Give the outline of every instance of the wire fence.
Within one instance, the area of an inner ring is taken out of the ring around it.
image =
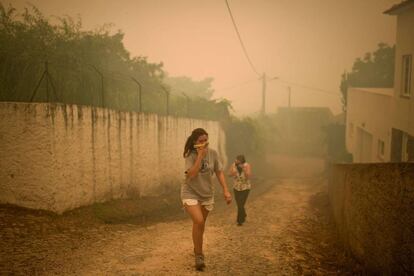
[[[196,118],[200,119],[219,120],[229,116],[228,103],[197,97],[190,97],[182,91],[176,90],[167,86],[158,78],[150,76],[141,77],[128,75],[120,72],[101,68],[92,64],[69,61],[63,64],[46,60],[42,63],[36,62],[25,64],[6,64],[0,65],[0,76],[3,80],[0,84],[0,101],[25,102],[54,102],[68,104],[74,104],[103,107],[123,111],[129,111],[161,114],[166,115]]]

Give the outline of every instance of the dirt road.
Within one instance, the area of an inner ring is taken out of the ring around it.
[[[345,256],[336,241],[332,222],[329,215],[325,183],[322,177],[318,175],[298,172],[294,177],[269,179],[263,185],[270,188],[252,194],[247,203],[248,221],[241,227],[235,224],[236,212],[235,204],[228,206],[218,205],[208,218],[205,236],[205,251],[207,267],[203,273],[207,275],[330,275],[360,273],[362,269],[350,258]],[[20,213],[11,220],[9,208],[1,208],[0,213],[0,221],[3,225],[0,258],[0,272],[5,273],[41,274],[106,275],[195,275],[201,272],[194,272],[191,235],[191,222],[183,212],[173,221],[143,225],[126,223],[118,224],[107,224],[95,222],[81,222],[75,218],[62,223],[53,223],[54,218]],[[221,200],[219,194],[216,200]],[[33,222],[28,226],[28,220]]]

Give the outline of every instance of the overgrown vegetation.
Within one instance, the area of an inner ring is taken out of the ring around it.
[[[162,63],[152,63],[142,56],[134,57],[128,52],[123,43],[124,34],[120,31],[113,32],[108,24],[96,30],[83,30],[81,19],[74,19],[70,17],[58,18],[52,21],[44,16],[36,7],[26,8],[23,13],[18,13],[12,6],[6,7],[0,4],[0,101],[44,102],[51,101],[65,103],[105,107],[125,111],[139,111],[165,115],[169,110],[169,115],[184,116],[200,119],[217,120],[222,122],[227,137],[228,155],[231,161],[237,154],[245,154],[248,160],[259,162],[261,167],[265,162],[266,153],[278,153],[275,141],[279,139],[278,122],[273,116],[248,117],[239,119],[230,115],[231,102],[225,99],[213,100],[212,77],[197,81],[185,76],[176,77],[170,76],[164,71]],[[169,96],[167,109],[167,94]]]
[[[342,99],[343,109],[346,110],[347,100],[347,91],[348,87],[360,87],[383,88],[388,88],[393,87],[394,79],[395,48],[395,46],[390,46],[384,43],[379,43],[377,48],[373,53],[367,52],[363,58],[357,58],[354,62],[351,72],[345,72],[341,78],[340,88],[342,95]]]
[[[197,82],[187,77],[171,78],[166,79],[162,63],[150,63],[145,56],[132,57],[123,44],[124,34],[120,31],[112,32],[108,24],[96,30],[83,30],[81,20],[69,17],[59,18],[54,24],[35,7],[27,8],[20,15],[12,6],[6,7],[0,4],[0,101],[6,101],[43,102],[48,101],[106,107],[126,111],[139,111],[166,114],[168,109],[170,115],[183,116],[190,116],[195,118],[216,120],[228,117],[229,101],[211,99],[213,91],[210,78]],[[141,111],[139,101],[139,85],[141,85]],[[170,96],[167,109],[167,96],[169,92]]]

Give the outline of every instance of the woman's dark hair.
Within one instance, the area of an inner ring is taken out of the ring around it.
[[[243,155],[239,155],[235,158],[243,164],[246,162],[245,156]]]
[[[246,162],[245,157],[244,155],[239,155],[237,156],[236,157],[236,161],[237,159],[240,163],[240,164],[236,166],[238,173],[241,174],[243,170],[243,166],[242,165]]]
[[[186,157],[190,154],[191,151],[195,149],[194,147],[194,143],[199,137],[203,135],[207,135],[208,137],[208,133],[202,128],[197,128],[193,130],[191,134],[187,139],[186,143],[185,144],[183,156]]]

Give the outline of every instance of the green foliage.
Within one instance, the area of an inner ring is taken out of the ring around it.
[[[171,93],[176,99],[176,107],[174,108],[176,112],[182,115],[204,119],[216,118],[222,120],[230,117],[229,109],[232,108],[230,102],[225,99],[211,99],[214,91],[211,86],[213,79],[209,78],[199,81],[195,81],[188,77],[183,76],[179,77],[171,77],[167,76],[163,80],[170,88]]]
[[[384,43],[379,43],[378,48],[372,53],[366,53],[363,58],[357,58],[353,64],[352,71],[348,73],[346,71],[341,77],[340,89],[343,96],[342,99],[344,110],[346,109],[347,97],[346,92],[348,87],[360,87],[383,88],[393,87],[394,78],[395,46],[389,46]]]
[[[173,79],[169,88],[164,82],[165,74],[162,63],[149,63],[146,57],[131,57],[123,44],[124,34],[120,31],[113,33],[107,25],[95,31],[83,31],[81,20],[68,17],[58,19],[57,23],[53,24],[34,6],[19,15],[12,6],[4,7],[0,2],[0,101],[30,101],[33,95],[33,101],[55,101],[66,103],[100,106],[127,111],[139,111],[139,85],[132,78],[138,81],[142,88],[142,111],[166,114],[167,110],[166,105],[167,99],[166,92],[161,86],[165,86],[171,91],[169,111],[171,115],[210,119],[221,119],[229,111],[223,109],[231,106],[220,101],[209,100],[213,92],[211,85],[212,79],[195,82],[185,77]],[[192,113],[187,112],[187,101],[185,96],[174,93],[180,89],[192,96]],[[44,75],[47,66],[49,74]],[[196,95],[202,98],[197,99]]]

